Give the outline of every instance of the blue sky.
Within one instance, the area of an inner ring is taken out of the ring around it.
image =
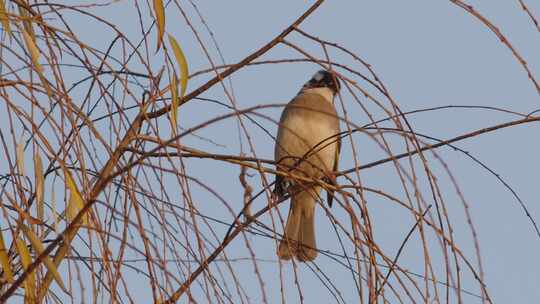
[[[450,108],[414,114],[406,117],[416,132],[443,140],[519,118],[515,115],[485,108],[498,107],[525,114],[540,108],[539,94],[522,67],[496,36],[476,19],[449,1],[380,1],[327,1],[300,26],[302,30],[346,48],[370,64],[403,112],[442,106],[476,106],[484,108]],[[455,179],[465,200],[477,233],[487,288],[494,303],[533,303],[540,299],[538,263],[540,240],[518,202],[496,177],[463,153],[447,147],[435,150],[444,163],[430,153],[426,153],[429,166],[435,174],[453,230],[454,243],[477,268],[474,243],[461,199],[451,182]],[[278,264],[275,254],[275,241],[255,233],[238,236],[226,250],[227,258],[238,259],[229,269],[221,260],[209,267],[213,273],[224,272],[218,284],[231,293],[231,302],[274,303],[284,300],[288,303],[300,303],[300,293],[305,303],[359,303],[354,281],[358,278],[334,259],[321,255],[314,265]],[[265,44],[305,11],[310,3],[302,1],[198,1],[196,5],[217,41],[227,64],[235,63]],[[468,152],[498,174],[518,193],[534,219],[540,221],[539,181],[540,163],[539,123],[530,123],[485,134],[455,143],[456,147]],[[313,63],[284,63],[246,67],[235,73],[226,84],[228,92],[234,92],[236,106],[241,109],[259,105],[282,104],[288,102],[319,67]],[[238,180],[239,168],[235,165],[209,160],[186,159],[184,164],[194,179],[211,186],[220,198],[192,181],[190,188],[193,200],[201,213],[230,223],[242,207],[243,191]],[[256,155],[262,158],[273,159],[273,141],[262,129],[244,119],[254,151],[250,151],[246,133],[239,134],[237,119],[231,118],[206,127],[193,136],[181,139],[184,145],[214,153]],[[516,0],[506,1],[476,1],[469,3],[484,16],[496,24],[526,61],[533,74],[540,71],[540,34]],[[366,199],[377,245],[388,257],[393,257],[416,219],[388,199],[368,193]],[[183,48],[192,72],[208,69],[210,65],[195,37],[175,7],[168,7],[166,30],[175,36]],[[388,156],[367,134],[362,132],[344,141],[340,170],[354,166],[353,151],[362,165]],[[113,5],[92,10],[115,25],[134,41],[139,41],[140,33],[137,12],[129,1],[120,1]],[[403,198],[405,190],[391,163],[360,172],[361,185]],[[179,127],[190,128],[231,110],[211,102],[193,100],[179,110]],[[318,249],[339,254],[353,254],[352,246],[340,247],[336,233],[323,209],[318,206],[316,222]],[[365,106],[375,119],[385,118],[385,114],[362,95],[357,103],[349,93],[344,92],[343,101],[349,120],[360,127],[370,122],[361,105]],[[400,266],[416,274],[425,275],[422,242],[416,230],[399,258]],[[105,48],[115,36],[82,17],[70,21],[87,44]],[[222,61],[191,3],[182,1],[182,5],[207,48],[214,63],[220,65]],[[435,234],[428,232],[426,238],[434,271],[441,281],[445,281],[443,255]],[[126,279],[137,302],[147,302],[152,297],[144,278],[126,268]],[[197,219],[210,247],[216,246],[227,230],[227,225]],[[293,32],[287,39],[321,60],[325,55],[321,46]],[[179,182],[175,176],[168,175],[163,179],[169,202],[183,206]],[[432,204],[431,192],[418,157],[413,157],[420,193],[426,204]],[[280,45],[260,58],[266,60],[302,58],[301,54],[286,46]],[[479,296],[479,285],[461,261],[461,288]],[[330,55],[333,60],[363,73],[368,71],[348,56],[331,49]],[[230,104],[222,86],[217,85],[200,96]],[[406,151],[400,136],[387,134],[395,154]],[[193,297],[205,303],[204,280],[193,285]],[[272,134],[276,132],[276,123],[261,116],[252,116]],[[350,230],[347,213],[338,205],[330,210]],[[156,72],[163,66],[163,53],[150,53],[150,60]],[[280,107],[269,107],[257,111],[275,120],[279,119]],[[364,81],[338,69],[376,97],[382,97]],[[261,178],[255,171],[248,171],[253,176],[248,179],[256,194],[261,188]],[[205,82],[212,75],[206,74],[189,81],[188,92]],[[323,272],[341,295],[333,295],[318,277]],[[482,303],[477,296],[462,293],[463,303]],[[529,0],[528,7],[536,16],[540,15],[540,2]],[[250,258],[252,254],[258,259],[257,268],[264,282],[264,289]],[[236,293],[232,272],[241,283],[244,291]],[[267,203],[262,196],[253,203],[255,211]],[[446,289],[442,284],[434,284],[444,300]],[[133,71],[143,70],[139,63],[132,61],[129,66]],[[266,214],[260,221],[271,227],[272,219]],[[285,218],[288,206],[285,202],[278,209]],[[151,22],[150,11],[142,19],[147,27]],[[170,124],[164,119],[157,124],[165,130]],[[398,302],[388,289],[387,296],[391,303]],[[274,211],[277,232],[283,230]],[[398,289],[404,303],[413,302]],[[449,303],[458,303],[451,291]],[[167,270],[179,272],[175,263]],[[416,292],[411,299],[423,302]],[[403,159],[400,164],[407,168],[409,160]],[[421,289],[425,281],[415,277]],[[181,231],[171,216],[171,225]],[[450,168],[452,177],[445,172],[445,165]],[[73,72],[74,83],[81,75]],[[394,277],[389,282],[399,287]],[[133,245],[141,245],[134,236]],[[196,240],[191,234],[185,240]]]

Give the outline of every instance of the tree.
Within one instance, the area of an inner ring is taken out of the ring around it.
[[[489,125],[447,139],[420,133],[411,118],[414,114],[473,107],[452,105],[405,111],[372,66],[358,54],[324,36],[303,29],[304,22],[324,8],[322,0],[307,6],[300,16],[250,54],[232,64],[226,62],[212,31],[196,4],[176,1],[63,3],[15,0],[0,2],[0,11],[3,31],[0,88],[4,109],[0,137],[5,161],[2,167],[0,260],[2,264],[0,302],[23,297],[27,303],[76,301],[137,302],[149,300],[167,304],[182,299],[195,302],[248,302],[303,301],[314,285],[302,284],[302,272],[311,270],[334,302],[345,303],[351,296],[361,302],[469,302],[463,297],[472,297],[491,304],[490,290],[485,283],[479,240],[469,207],[456,178],[438,148],[449,147],[471,159],[500,181],[499,186],[510,191],[526,214],[533,231],[540,237],[534,217],[513,187],[484,162],[455,144],[515,126],[532,126],[539,121],[538,111],[528,113],[478,106],[479,110],[512,113],[512,120]],[[318,211],[331,229],[329,244],[319,251],[324,264],[279,261],[275,257],[275,246],[280,239],[289,197],[276,197],[272,192],[275,175],[292,176],[287,170],[276,170],[270,151],[279,113],[286,102],[253,101],[248,108],[239,104],[231,77],[248,68],[262,69],[283,64],[303,64],[335,71],[344,85],[336,104],[344,130],[333,138],[343,140],[343,154],[336,187],[324,179],[311,181],[337,193],[332,210],[321,200]],[[533,72],[519,51],[493,22],[462,0],[449,1],[495,35],[508,50],[539,94],[540,89]],[[373,202],[389,204],[403,221],[391,223],[398,232],[390,249],[378,235],[381,225],[374,214]],[[467,220],[470,252],[465,252],[455,233],[456,200]],[[132,10],[129,26],[139,28],[133,32],[102,15],[105,10],[118,14],[124,10]],[[365,172],[376,168],[388,183],[380,189],[365,182]],[[401,262],[407,246],[420,257],[419,270],[411,270]],[[525,18],[540,32],[535,15],[523,1],[519,0]],[[237,152],[223,153],[219,141],[222,135],[239,147]],[[268,56],[283,46],[294,54],[284,58]],[[338,266],[349,280],[347,285],[330,271]],[[204,61],[210,68],[192,71],[192,62]],[[364,150],[377,152],[372,162],[362,154]],[[89,27],[103,39],[87,36]],[[174,34],[180,27],[190,36]]]

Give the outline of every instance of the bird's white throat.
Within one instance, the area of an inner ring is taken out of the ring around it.
[[[306,88],[301,91],[304,93],[308,93],[317,94],[323,96],[329,103],[333,103],[333,93],[331,89],[326,87],[321,87],[317,88]]]

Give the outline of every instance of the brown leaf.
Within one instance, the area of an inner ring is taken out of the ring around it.
[[[174,134],[176,134],[177,126],[177,122],[178,100],[178,88],[177,77],[175,72],[173,72],[172,75],[171,82],[170,87],[171,85],[171,93],[172,97],[171,108],[172,106],[171,113],[171,119],[172,127]]]
[[[157,50],[159,50],[161,46],[165,29],[165,14],[164,5],[162,0],[154,0],[153,3],[155,13],[156,17],[156,21],[158,30],[158,35]]]
[[[24,156],[24,149],[25,143],[23,139],[21,138],[20,142],[17,144],[16,149],[16,164],[19,171],[19,174],[24,175],[25,175]]]
[[[36,196],[37,216],[40,221],[44,221],[44,201],[43,203],[44,195],[44,182],[43,167],[41,158],[37,150],[36,151],[34,157],[34,165]]]

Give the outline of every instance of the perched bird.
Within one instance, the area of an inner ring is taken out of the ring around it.
[[[339,132],[339,120],[333,102],[335,96],[340,89],[340,84],[337,78],[331,73],[325,70],[321,70],[314,74],[312,78],[305,84],[295,98],[287,104],[281,116],[277,136],[275,150],[275,158],[278,169],[297,175],[317,179],[333,176],[333,172],[337,170],[340,149]],[[314,221],[315,208],[321,189],[317,184],[300,181],[278,175],[276,179],[275,192],[278,197],[283,196],[286,191],[291,195],[291,205],[284,233],[284,237],[280,242],[277,252],[279,258],[286,260],[291,259],[294,255],[300,262],[313,261],[317,255]],[[328,202],[331,207],[333,193],[328,191]],[[332,178],[325,181],[332,183],[336,180]]]

